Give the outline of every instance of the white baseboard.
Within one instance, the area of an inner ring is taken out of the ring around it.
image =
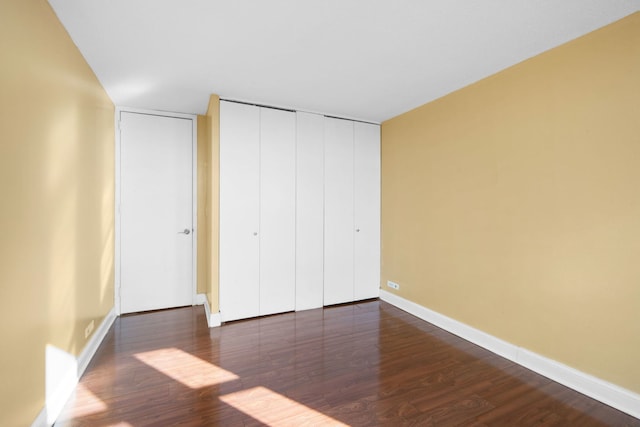
[[[207,306],[208,304],[208,300],[205,294],[196,294],[196,305],[203,305]],[[206,307],[205,308],[206,310]]]
[[[640,418],[640,394],[631,391],[575,369],[543,356],[495,337],[456,320],[450,318],[385,290],[380,289],[380,299],[393,305],[417,317],[482,347],[546,377],[615,408],[636,418]]]
[[[117,316],[116,317],[115,306],[107,314],[83,350],[78,357],[77,364],[78,362],[77,375],[79,379],[84,373],[89,363],[94,356],[98,348],[106,336],[110,328],[114,322]]]
[[[47,411],[45,406],[40,412],[36,418],[31,425],[31,427],[49,427],[53,424],[47,422]]]
[[[74,392],[79,379],[83,374],[114,321],[116,317],[114,307],[107,314],[78,357],[59,349],[54,346],[48,345],[46,351],[46,363],[45,406],[32,423],[32,427],[51,427],[60,414],[66,403]]]
[[[211,313],[210,305],[207,298],[205,294],[196,294],[196,305],[204,305],[208,325],[211,329],[213,327],[217,327],[221,326],[221,320],[220,313]]]
[[[209,327],[220,327],[222,323],[220,314],[218,311],[217,313],[213,313],[210,315],[208,325],[209,323]]]

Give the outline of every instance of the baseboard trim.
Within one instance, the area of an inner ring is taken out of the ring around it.
[[[451,318],[389,292],[381,289],[380,294],[380,299],[417,317],[510,360],[539,374],[637,418],[640,418],[640,394],[631,391],[570,367],[561,363],[505,341]]]
[[[209,327],[213,328],[214,327],[220,327],[222,323],[220,314],[219,312],[217,313],[212,313],[209,318]]]
[[[40,412],[34,421],[32,422],[31,427],[50,427],[54,424],[53,423],[49,423],[47,419],[47,411],[45,406]]]
[[[83,350],[78,357],[78,370],[77,375],[79,379],[82,376],[91,360],[94,356],[98,348],[106,336],[110,328],[114,322],[117,316],[116,315],[115,307],[113,307],[107,314]]]
[[[47,359],[52,358],[54,361],[49,369],[60,370],[60,372],[46,372],[46,378],[52,384],[46,384],[46,394],[45,405],[33,422],[31,427],[50,427],[55,423],[66,403],[73,393],[78,382],[116,318],[115,306],[109,311],[85,346],[80,355],[76,357],[52,346],[47,348]]]
[[[220,313],[211,313],[210,305],[209,304],[208,299],[205,294],[196,294],[196,305],[204,305],[207,321],[208,327],[210,328],[217,327],[221,326],[221,322]]]

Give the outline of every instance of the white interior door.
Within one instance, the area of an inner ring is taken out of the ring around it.
[[[380,129],[378,125],[356,122],[354,126],[354,213],[355,217],[354,264],[354,299],[359,300],[378,297],[380,282]]]
[[[296,130],[295,113],[271,108],[260,108],[260,280],[260,316],[295,310],[295,259],[296,189],[295,185],[296,163]]]
[[[192,214],[193,210],[192,165],[193,121],[188,119],[122,111],[120,115],[120,302],[122,313],[126,313],[190,305],[193,301],[193,233]]]
[[[324,239],[324,181],[324,116],[316,114],[297,112],[296,185],[296,300],[295,310],[303,310],[323,307],[324,255],[323,251]]]
[[[352,121],[329,118],[325,118],[325,171],[324,250],[324,305],[328,305],[354,301],[354,126]]]
[[[260,173],[260,109],[254,106],[230,102],[220,102],[220,111],[220,265],[219,269],[220,289],[220,310],[222,322],[258,316],[260,312],[259,263],[259,185]]]

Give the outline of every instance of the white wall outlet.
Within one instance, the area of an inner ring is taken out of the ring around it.
[[[396,283],[391,281],[387,281],[387,286],[393,289],[398,290],[399,290],[400,286],[400,285]]]
[[[90,335],[94,328],[94,320],[92,320],[87,326],[85,329],[85,339]]]

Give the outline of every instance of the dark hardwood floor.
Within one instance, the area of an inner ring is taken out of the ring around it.
[[[378,300],[230,323],[218,328],[208,329],[203,307],[192,307],[125,316],[117,319],[80,382],[75,396],[68,403],[56,426],[145,426],[200,425],[247,426],[260,425],[289,426],[348,425],[352,426],[403,425],[428,426],[640,426],[640,421],[506,360]]]

